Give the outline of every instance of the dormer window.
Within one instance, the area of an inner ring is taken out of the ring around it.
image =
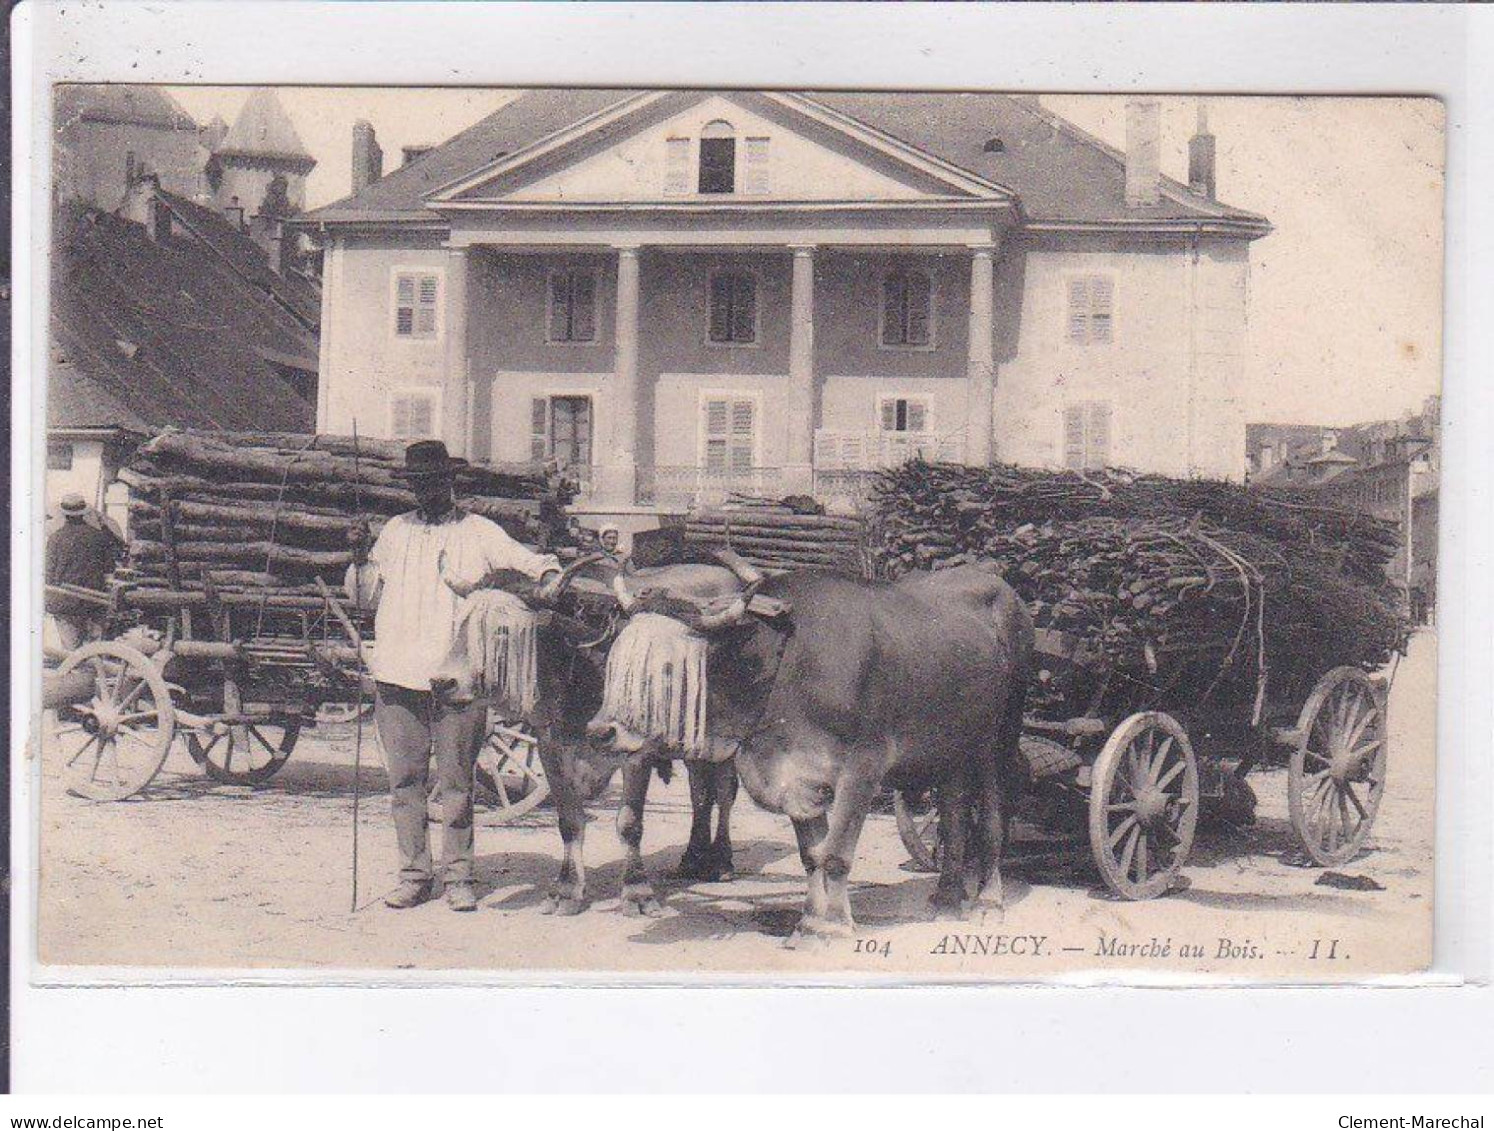
[[[737,144],[734,130],[730,123],[718,120],[707,124],[700,133],[698,191],[702,194],[728,194],[735,192]]]

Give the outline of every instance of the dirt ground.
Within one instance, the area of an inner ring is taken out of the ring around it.
[[[585,842],[594,904],[574,919],[541,915],[542,896],[559,863],[559,838],[547,807],[506,828],[480,824],[477,837],[478,912],[459,916],[440,902],[398,913],[379,903],[397,871],[388,802],[370,725],[364,729],[359,907],[350,911],[353,729],[309,731],[280,775],[258,790],[217,785],[200,775],[178,742],[162,774],[142,796],[120,803],[89,803],[64,794],[54,761],[44,753],[41,779],[39,981],[74,977],[65,967],[259,968],[513,972],[577,971],[790,976],[916,974],[934,979],[1005,979],[1070,974],[1178,976],[1202,971],[1227,977],[1323,981],[1368,972],[1404,972],[1427,965],[1431,938],[1435,635],[1422,632],[1396,674],[1391,701],[1390,785],[1367,852],[1339,871],[1375,881],[1372,891],[1320,886],[1321,870],[1300,865],[1287,815],[1285,771],[1257,772],[1258,821],[1251,829],[1202,832],[1185,869],[1188,887],[1152,902],[1130,904],[1102,894],[1085,845],[1019,822],[1005,868],[1008,899],[1004,912],[955,922],[926,919],[935,877],[910,871],[890,814],[869,819],[851,878],[860,937],[789,950],[784,944],[798,919],[805,884],[788,820],[758,810],[744,792],[733,816],[738,875],[734,883],[682,885],[671,878],[690,823],[685,774],[653,790],[643,846],[666,906],[659,919],[628,917],[618,912],[621,852],[607,807],[597,807]]]

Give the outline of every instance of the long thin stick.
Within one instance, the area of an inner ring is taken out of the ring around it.
[[[350,632],[358,655],[358,668],[355,725],[352,860],[352,912],[356,913],[358,904],[360,803],[361,795],[361,751],[363,727],[364,679],[366,672],[362,641],[355,628],[344,614],[338,617]],[[359,519],[363,517],[361,501],[361,473],[359,469],[359,444],[356,417],[353,422],[353,451],[355,486],[355,505]],[[361,573],[359,566],[354,565],[355,588],[360,591]],[[329,598],[329,605],[340,614],[338,604]]]

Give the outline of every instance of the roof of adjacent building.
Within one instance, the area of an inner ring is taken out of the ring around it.
[[[1263,217],[1199,195],[1171,178],[1161,178],[1161,199],[1153,206],[1128,206],[1125,201],[1125,159],[1122,153],[1040,106],[1034,98],[988,93],[874,93],[810,92],[797,96],[978,177],[1015,191],[1028,223],[1076,224],[1229,221],[1261,234],[1270,229]],[[325,222],[391,222],[435,219],[424,199],[439,188],[640,94],[635,90],[539,89],[525,92],[447,142],[354,195],[304,215],[306,220]]]
[[[258,88],[252,92],[216,152],[221,156],[238,155],[311,163],[315,160],[306,149],[278,98],[270,88]]]
[[[316,409],[281,374],[287,358],[315,369],[317,337],[278,302],[198,238],[177,234],[158,244],[141,225],[112,214],[74,205],[59,209],[54,221],[51,297],[52,364],[49,375],[47,420],[50,428],[124,427],[136,430],[166,426],[311,431]]]
[[[272,268],[267,253],[248,233],[216,210],[164,190],[157,190],[176,217],[194,235],[220,256],[247,281],[276,297],[310,330],[319,326],[321,298],[319,289],[310,280],[295,274],[281,274]]]
[[[197,123],[166,91],[157,87],[126,84],[59,84],[55,91],[54,120],[58,128],[76,120],[93,120],[185,131],[196,131]]]

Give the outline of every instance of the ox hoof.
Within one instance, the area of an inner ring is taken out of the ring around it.
[[[969,917],[971,907],[961,898],[937,893],[931,898],[929,906],[931,918],[942,921],[966,921]]]
[[[663,912],[662,905],[650,887],[625,887],[622,893],[619,910],[625,915],[633,917],[659,918]]]
[[[715,879],[718,871],[714,863],[709,857],[702,854],[692,854],[687,852],[681,859],[675,873],[678,879],[689,881],[710,881]]]
[[[547,895],[541,906],[541,913],[546,915],[573,916],[580,915],[586,906],[585,900],[579,896],[553,892]]]

